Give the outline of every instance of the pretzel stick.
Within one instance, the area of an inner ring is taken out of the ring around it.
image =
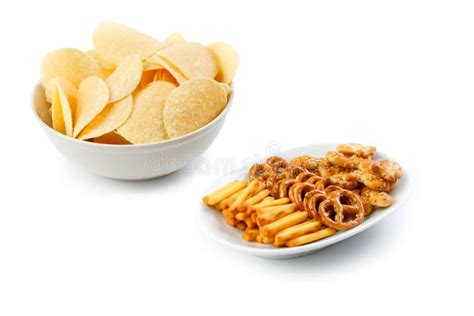
[[[232,204],[229,208],[231,212],[235,211],[237,207],[243,203],[250,195],[258,189],[260,183],[261,182],[257,180],[253,180],[242,192],[240,195],[238,195]]]
[[[269,207],[274,210],[272,210],[265,213],[259,216],[257,211],[257,223],[259,227],[262,227],[268,224],[288,215],[296,211],[296,206],[293,202],[292,204],[280,205],[282,206]]]
[[[278,199],[276,200],[272,198],[273,199],[265,200],[257,204],[251,206],[247,208],[247,212],[251,212],[260,209],[272,206],[275,206],[282,205],[290,203],[290,200],[287,198]]]
[[[242,180],[244,181],[239,181],[231,184],[227,187],[226,187],[221,190],[217,190],[218,192],[214,194],[215,193],[212,193],[206,197],[205,196],[205,200],[207,200],[207,204],[212,206],[218,203],[231,195],[236,192],[243,188],[247,185],[247,181]]]
[[[266,189],[264,189],[260,191],[255,195],[251,197],[244,201],[241,205],[237,207],[237,210],[241,212],[245,211],[248,207],[253,205],[261,201],[262,200],[270,194],[270,190]]]
[[[273,222],[262,227],[261,230],[262,234],[266,237],[272,237],[279,232],[289,227],[293,226],[302,222],[306,221],[307,217],[308,217],[308,213],[304,211],[299,211],[281,218]]]
[[[204,204],[205,203],[209,205],[208,201],[210,198],[215,196],[228,189],[232,187],[237,183],[239,182],[238,180],[234,180],[229,183],[221,187],[209,194],[203,197]]]
[[[293,247],[298,246],[316,241],[330,236],[335,234],[336,230],[332,228],[326,228],[307,235],[304,235],[290,240],[285,244],[289,247]]]
[[[238,195],[245,189],[245,187],[234,193],[222,201],[218,204],[218,208],[223,209],[230,207],[230,206]]]
[[[254,241],[259,233],[259,230],[257,229],[253,229],[247,228],[244,232],[242,236],[244,240],[249,241]]]
[[[276,234],[275,239],[273,244],[275,247],[279,247],[285,244],[288,240],[293,239],[300,236],[318,231],[321,226],[321,222],[314,220],[310,220],[283,230]]]

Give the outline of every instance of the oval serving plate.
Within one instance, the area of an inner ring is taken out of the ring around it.
[[[297,247],[289,248],[275,248],[270,245],[262,244],[255,242],[248,242],[241,238],[242,231],[227,224],[223,215],[215,209],[208,206],[201,202],[201,206],[199,209],[199,216],[202,228],[214,239],[223,244],[229,247],[239,251],[261,257],[275,259],[283,259],[301,256],[313,253],[319,250],[351,237],[373,226],[400,207],[407,200],[409,193],[409,176],[407,173],[406,166],[402,165],[404,173],[397,186],[390,193],[394,198],[394,203],[391,207],[377,209],[359,225],[347,231],[339,231],[334,235],[318,241]],[[296,156],[305,154],[317,157],[323,157],[326,152],[336,149],[337,144],[316,144],[287,150],[279,153],[278,155],[286,159],[290,159]],[[202,195],[202,196],[235,179],[246,179],[248,170],[243,168],[220,178],[211,185]],[[374,158],[378,160],[381,159],[388,159],[398,161],[393,157],[389,157],[381,152],[377,152]]]

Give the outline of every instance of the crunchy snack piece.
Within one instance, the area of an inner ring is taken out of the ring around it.
[[[360,144],[354,143],[349,143],[347,144],[342,144],[337,147],[337,151],[345,155],[352,156],[354,155],[359,157],[366,158],[366,159],[370,158],[374,155],[376,151],[376,147],[374,146],[367,146],[367,147]]]

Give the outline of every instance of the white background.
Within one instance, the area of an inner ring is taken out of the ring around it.
[[[472,224],[474,220],[472,151],[474,90],[474,8],[469,1],[326,1],[322,2],[194,1],[132,1],[11,1],[0,4],[1,169],[0,214],[0,315],[164,315],[204,313],[208,315],[327,315],[332,314],[397,315],[434,312],[472,314],[473,252]],[[162,39],[175,30],[183,33],[187,39],[209,43],[220,40],[234,44],[242,58],[237,78],[234,106],[218,139],[195,167],[159,180],[135,183],[118,182],[89,175],[66,160],[51,146],[30,111],[30,91],[38,79],[41,57],[50,50],[66,46],[90,49],[93,26],[106,18],[120,22]],[[404,164],[414,181],[411,200],[379,225],[353,238],[310,256],[292,260],[272,261],[236,253],[212,241],[199,229],[197,211],[203,189],[216,177],[198,168],[219,158],[232,157],[238,165],[246,159],[262,157],[275,148],[285,149],[310,143],[354,141],[377,146]]]

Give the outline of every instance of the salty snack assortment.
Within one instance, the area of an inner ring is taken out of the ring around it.
[[[201,44],[187,41],[178,33],[173,33],[165,41],[160,41],[125,26],[111,22],[104,22],[97,27],[93,34],[93,50],[83,51],[72,48],[59,49],[46,54],[41,65],[41,82],[45,90],[45,98],[51,105],[51,115],[52,127],[59,132],[74,138],[102,143],[121,144],[139,144],[157,142],[185,135],[206,125],[219,115],[227,105],[231,91],[230,84],[238,68],[239,58],[237,53],[230,45],[220,42],[205,46]]]
[[[338,231],[351,229],[364,221],[375,208],[383,208],[392,205],[394,199],[389,193],[396,185],[403,173],[400,165],[393,161],[373,159],[376,152],[376,147],[357,144],[343,144],[338,146],[336,151],[327,152],[324,157],[314,157],[307,155],[296,157],[289,161],[277,156],[270,157],[263,163],[258,163],[250,167],[247,180],[235,180],[207,195],[203,199],[204,203],[219,210],[225,216],[227,223],[243,231],[243,239],[272,245],[276,247],[293,247],[313,242],[332,235]]]

